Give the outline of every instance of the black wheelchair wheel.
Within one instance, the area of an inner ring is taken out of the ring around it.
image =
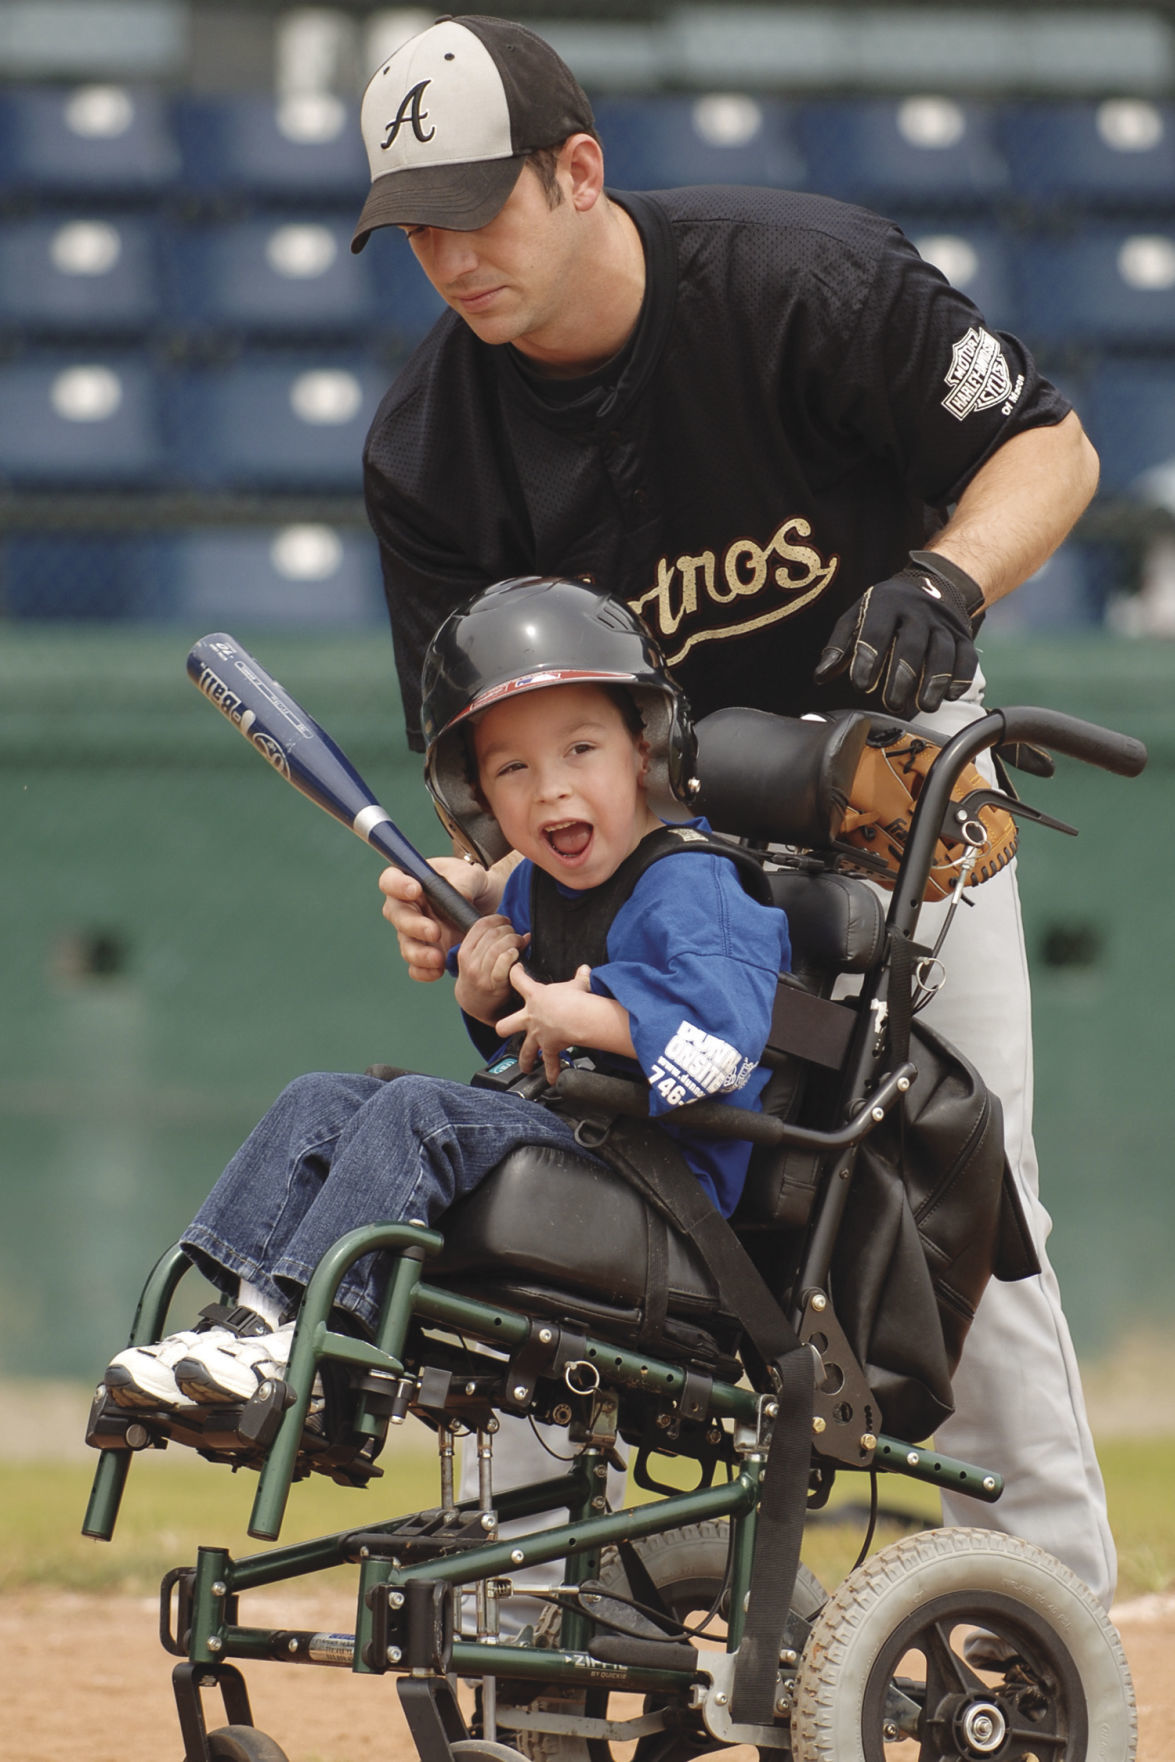
[[[463,1762],[526,1762],[523,1752],[499,1741],[476,1738],[456,1740],[451,1746],[452,1754]]]
[[[994,1531],[943,1529],[901,1539],[867,1560],[832,1594],[812,1629],[798,1675],[792,1712],[793,1762],[1050,1762],[1130,1762],[1136,1753],[1137,1724],[1132,1683],[1119,1637],[1103,1611],[1076,1576],[1040,1548]]]
[[[254,1727],[246,1725],[229,1725],[208,1733],[208,1751],[214,1762],[288,1762],[286,1752],[268,1735]]]
[[[638,1545],[641,1561],[668,1609],[678,1621],[700,1620],[719,1599],[726,1576],[729,1533],[725,1522],[709,1521],[688,1525],[643,1539]],[[531,1762],[615,1762],[612,1741],[573,1734],[518,1730],[507,1734]],[[633,1762],[682,1762],[720,1747],[694,1716],[676,1712],[669,1728],[639,1739]],[[566,1697],[544,1696],[528,1703],[529,1710],[601,1719],[609,1716],[609,1697],[607,1689],[569,1691]],[[807,1568],[801,1566],[793,1606],[805,1620],[811,1620],[824,1602],[825,1592]],[[609,1548],[603,1554],[599,1581],[606,1591],[627,1595],[627,1583],[619,1553]],[[535,1638],[540,1645],[558,1646],[559,1612],[552,1608],[539,1620]],[[720,1619],[710,1631],[720,1639],[725,1629]],[[653,1711],[665,1704],[646,1700],[645,1711]]]

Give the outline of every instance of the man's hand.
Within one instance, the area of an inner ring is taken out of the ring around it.
[[[932,552],[913,552],[910,565],[895,576],[874,585],[836,622],[813,677],[820,684],[847,670],[852,686],[865,694],[879,689],[882,706],[901,718],[937,710],[943,701],[961,698],[973,680],[979,664],[973,638],[973,620],[983,608],[982,589],[960,567]]]
[[[482,918],[467,932],[459,948],[455,999],[460,1009],[477,1020],[492,1025],[512,1000],[511,972],[529,941],[529,935],[520,937],[507,917],[494,914]]]
[[[379,877],[379,887],[385,896],[382,914],[397,932],[400,952],[411,978],[419,982],[434,982],[444,973],[447,950],[461,938],[452,925],[433,916],[418,882],[398,869],[389,867]],[[430,858],[430,865],[480,912],[493,911],[500,897],[487,870],[455,858]]]

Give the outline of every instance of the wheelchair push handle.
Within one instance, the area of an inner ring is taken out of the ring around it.
[[[991,711],[960,730],[942,749],[928,773],[916,807],[888,917],[889,929],[908,936],[913,934],[924,897],[926,881],[934,862],[935,847],[952,802],[952,791],[966,764],[988,749],[1017,742],[1041,746],[1122,775],[1135,776],[1146,766],[1147,752],[1142,741],[1059,712],[1035,707],[1013,707]]]
[[[1033,707],[1010,707],[994,712],[1004,721],[1003,739],[994,743],[1023,742],[1041,746],[1118,775],[1131,777],[1139,775],[1147,763],[1147,750],[1143,742],[1133,737],[1061,712]]]

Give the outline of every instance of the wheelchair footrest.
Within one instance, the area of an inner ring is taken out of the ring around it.
[[[104,1389],[94,1399],[86,1431],[86,1444],[101,1450],[162,1449],[173,1443],[194,1449],[207,1460],[260,1470],[292,1395],[285,1383],[274,1381],[264,1386],[267,1392],[239,1405],[131,1410],[121,1408]],[[340,1485],[363,1486],[384,1472],[372,1459],[372,1439],[331,1441],[322,1428],[319,1415],[311,1413],[304,1427],[292,1477],[300,1480],[312,1472],[326,1473]]]
[[[479,1513],[432,1508],[415,1514],[389,1527],[376,1531],[362,1530],[348,1533],[341,1541],[341,1554],[344,1559],[356,1561],[367,1558],[398,1560],[404,1564],[417,1564],[461,1550],[484,1546],[488,1536]]]

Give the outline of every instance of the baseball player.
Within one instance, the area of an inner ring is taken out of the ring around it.
[[[456,962],[456,1000],[474,1032],[488,1032],[492,1049],[518,1035],[518,1063],[555,1080],[568,1047],[592,1049],[601,1068],[648,1079],[654,1115],[690,1096],[756,1108],[769,1071],[759,1062],[769,1033],[779,971],[789,969],[788,923],[756,873],[757,891],[700,820],[665,828],[657,808],[679,820],[688,803],[695,747],[689,710],[642,624],[622,603],[581,581],[532,578],[497,583],[445,621],[429,653],[427,782],[453,835],[484,858],[509,848],[523,854],[506,887],[501,913],[482,917],[462,940]],[[290,1083],[235,1155],[181,1239],[190,1258],[221,1290],[237,1285],[237,1304],[203,1311],[203,1325],[116,1353],[104,1376],[114,1402],[134,1410],[246,1400],[288,1364],[294,1322],[282,1319],[291,1298],[299,1299],[322,1255],[349,1229],[384,1219],[435,1220],[521,1144],[579,1153],[574,1124],[522,1094],[410,1075],[386,1083],[373,1076],[318,1072]],[[670,1124],[684,1159],[724,1216],[735,1209],[752,1149],[746,1140],[698,1137]],[[346,1272],[335,1299],[359,1333],[374,1333],[386,1282],[387,1256],[370,1254]],[[528,661],[537,625],[552,663],[537,675]]]
[[[400,48],[371,79],[361,117],[373,178],[352,248],[379,226],[399,226],[448,308],[384,397],[364,451],[367,509],[379,542],[410,743],[417,748],[420,657],[436,626],[480,580],[521,571],[582,573],[608,580],[648,622],[699,716],[733,703],[793,714],[855,704],[917,717],[945,736],[983,712],[976,635],[985,608],[1034,573],[1064,537],[1095,491],[1098,462],[1077,417],[1016,338],[994,331],[883,217],[816,196],[760,189],[700,188],[633,195],[609,191],[589,101],[565,64],[532,32],[500,18],[445,18]],[[940,1448],[1002,1471],[1009,1489],[995,1509],[944,1498],[945,1521],[1003,1526],[1060,1556],[1108,1605],[1115,1585],[1114,1551],[1070,1338],[1044,1245],[1051,1223],[1040,1201],[1031,1129],[1032,1083],[1028,979],[1013,867],[986,885],[951,933],[949,980],[927,1017],[975,1063],[1003,1105],[1008,1149],[1045,1269],[1038,1279],[988,1288],[955,1381],[956,1415],[937,1435]],[[429,981],[443,971],[445,930],[420,907],[418,885],[390,871],[380,881],[411,975]],[[440,859],[438,865],[483,911],[495,909],[504,874]]]

